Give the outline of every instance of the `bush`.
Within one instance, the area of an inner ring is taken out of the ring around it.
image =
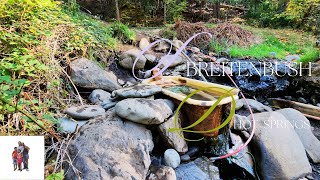
[[[162,38],[171,39],[171,40],[177,37],[177,35],[176,31],[172,30],[171,27],[166,27],[165,29],[161,30],[159,34]]]
[[[123,42],[125,43],[136,40],[135,39],[136,35],[132,30],[130,30],[128,26],[122,23],[118,22],[114,22],[110,27],[110,32],[112,36],[112,37],[117,38]]]

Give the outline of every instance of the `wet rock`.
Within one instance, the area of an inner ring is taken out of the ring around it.
[[[187,154],[184,155],[183,154],[180,158],[182,162],[185,162],[190,161],[191,157]]]
[[[299,61],[301,59],[299,55],[287,55],[285,58],[286,61]]]
[[[74,119],[81,120],[87,120],[103,114],[105,113],[105,109],[98,105],[85,105],[83,106],[72,106],[66,109],[65,112],[68,115],[72,118]]]
[[[95,63],[94,62],[84,58],[80,58],[80,59],[75,60],[70,63],[71,77],[71,78],[76,85],[80,87],[94,89],[102,89],[108,91],[112,91],[120,88],[120,87],[117,82],[117,78],[112,72],[103,70]]]
[[[317,105],[318,101],[319,103],[317,96],[316,95],[312,95],[310,98],[311,102],[313,105]]]
[[[284,109],[282,109],[277,111],[275,111],[280,113],[291,123],[288,125],[293,126],[293,127],[295,131],[298,135],[302,143],[303,144],[308,156],[314,164],[315,163],[320,163],[320,141],[316,138],[312,132],[310,123],[308,119],[300,112],[294,109],[288,108]]]
[[[263,64],[258,61],[232,61],[227,64],[232,67],[233,72],[236,82],[241,90],[251,95],[255,96],[260,95],[264,97],[272,95],[272,93],[285,91],[290,87],[291,78],[284,74],[292,73],[293,74],[292,70],[288,69],[286,63],[276,61],[266,62],[266,69],[262,68]],[[269,65],[274,68],[268,68]],[[278,74],[279,76],[275,75]]]
[[[183,133],[181,138],[179,135],[178,132],[169,132],[169,129],[175,127],[174,124],[174,116],[173,116],[166,121],[158,126],[159,132],[161,136],[166,144],[173,148],[180,153],[184,153],[188,151],[188,147],[186,142],[183,137]],[[177,119],[177,128],[181,128],[181,122],[183,117],[182,116],[180,112],[179,115]]]
[[[270,180],[273,179],[297,179],[311,173],[311,169],[312,170],[305,152],[304,147],[294,129],[290,126],[283,127],[282,124],[288,124],[289,122],[281,113],[277,112],[266,112],[262,113],[254,114],[256,125],[255,134],[251,142],[251,148],[255,150],[252,152],[258,163],[258,171],[262,179]],[[249,115],[248,118],[252,118]]]
[[[179,65],[175,67],[173,71],[178,72],[182,72],[187,70],[187,66],[184,62],[184,64]]]
[[[147,180],[176,180],[176,174],[173,168],[166,166],[159,166],[161,167],[154,166],[150,166],[150,173],[146,179]]]
[[[302,97],[299,97],[298,100],[300,102],[306,104],[308,103],[306,99]]]
[[[146,38],[142,38],[139,43],[139,47],[142,51],[143,50],[148,46],[150,45],[150,43],[148,39]]]
[[[79,128],[87,122],[88,121],[75,121],[71,119],[67,118],[60,118],[59,121],[59,127],[62,129],[59,131],[67,133],[73,133],[75,132],[77,127]]]
[[[195,156],[200,150],[199,147],[193,146],[191,147],[190,147],[188,152],[186,154],[190,156],[191,157]]]
[[[318,103],[317,106],[320,107],[320,103]]]
[[[100,104],[105,100],[109,99],[111,96],[111,94],[110,93],[100,89],[97,89],[93,91],[92,92],[89,96],[88,98],[90,102],[96,104]]]
[[[174,168],[178,167],[181,161],[178,152],[173,149],[167,149],[164,154],[164,161],[167,166]]]
[[[160,41],[162,42],[159,42],[154,50],[160,52],[167,52],[169,50],[170,46],[168,45],[169,44],[164,41]]]
[[[133,64],[140,53],[140,50],[136,49],[132,49],[127,51],[123,53],[122,53],[119,59],[119,63],[123,68],[127,69],[132,70],[133,66]],[[146,59],[144,56],[145,55],[141,55],[135,66],[135,69],[143,69],[145,67]]]
[[[252,109],[253,111],[257,112],[272,111],[272,108],[269,107],[264,105],[261,103],[253,99],[248,99],[247,97],[247,101],[249,105]],[[245,108],[248,108],[246,103],[244,99],[242,99],[238,100],[243,102],[241,103],[243,103]]]
[[[253,164],[252,157],[247,153],[251,153],[247,145],[245,148],[232,157],[234,157],[235,158],[231,158],[231,161],[236,164],[240,167],[247,171],[249,173],[254,177],[255,177],[254,166],[254,162]],[[245,143],[240,136],[235,134],[231,132],[230,135],[233,146],[232,147],[229,151],[234,151],[236,150]]]
[[[201,158],[197,158],[195,161],[187,163],[188,164],[182,164],[177,167],[176,170],[177,179],[186,180],[199,180],[216,180],[220,179],[219,170],[219,169],[210,162],[209,161],[206,157],[199,157]]]
[[[151,162],[149,154],[153,148],[153,144],[151,132],[141,125],[128,121],[123,121],[118,117],[115,114],[113,109],[110,109],[104,116],[91,120],[87,124],[83,125],[70,144],[68,148],[68,152],[75,168],[81,172],[81,179],[145,179]],[[66,167],[66,179],[73,179],[77,176],[73,169]]]
[[[311,69],[310,71],[307,69],[301,74],[304,75],[299,78],[296,78],[297,81],[298,79],[298,83],[296,85],[302,89],[303,89],[303,94],[306,95],[312,96],[313,95],[317,95],[319,98],[320,96],[320,63],[313,63],[309,66],[303,68],[307,68]]]
[[[235,114],[233,118],[234,118],[233,120],[233,124],[232,128],[236,130],[242,131],[246,131],[250,129],[251,127],[251,122],[246,116],[242,116],[237,114]]]
[[[147,60],[150,64],[153,64],[156,60],[156,56],[152,54],[146,54],[144,55]]]
[[[159,99],[155,100],[139,98],[135,98],[137,99],[126,99],[119,102],[117,104],[115,107],[116,113],[121,117],[134,122],[144,124],[161,124],[167,118],[173,114],[173,112],[170,107],[165,100]]]
[[[183,58],[181,56],[177,56],[169,66],[170,67],[174,67],[178,65],[183,64],[185,62]],[[169,63],[174,56],[175,55],[166,55],[164,56],[159,60],[164,62],[162,64],[161,66],[163,67]]]
[[[229,62],[229,59],[225,58],[221,57],[223,58],[219,58],[215,61],[220,64]]]
[[[129,98],[138,98],[151,96],[160,92],[161,92],[161,87],[154,85],[134,85],[136,86],[126,87],[128,88],[119,89],[115,91],[112,92],[112,96],[114,97]]]

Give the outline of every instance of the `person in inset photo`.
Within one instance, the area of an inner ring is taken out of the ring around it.
[[[17,147],[14,147],[14,151],[12,153],[13,164],[14,166],[14,172],[17,168],[17,158],[18,152],[17,151]]]
[[[22,155],[23,153],[23,162],[24,168],[22,168],[27,170],[25,171],[29,171],[28,165],[29,153],[30,148],[26,145],[23,143],[22,142],[23,148],[24,149]]]
[[[18,170],[21,171],[22,171],[22,167],[21,167],[23,160],[23,156],[20,150],[18,148],[17,158]]]

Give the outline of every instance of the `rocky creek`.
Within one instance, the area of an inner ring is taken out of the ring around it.
[[[65,111],[66,116],[60,119],[61,131],[65,133],[75,133],[68,150],[73,161],[72,166],[66,164],[66,179],[77,177],[84,179],[130,179],[167,180],[220,179],[320,179],[320,166],[315,164],[320,163],[320,121],[306,118],[303,113],[291,108],[277,109],[268,102],[268,98],[279,98],[319,106],[320,66],[316,63],[312,65],[313,76],[290,76],[286,70],[286,63],[271,59],[264,61],[273,65],[280,63],[275,73],[267,76],[261,76],[256,70],[260,65],[259,61],[245,60],[237,60],[228,58],[210,57],[215,59],[214,74],[229,73],[247,98],[246,102],[239,94],[239,100],[236,101],[235,114],[229,124],[220,130],[217,136],[207,137],[198,141],[188,141],[188,139],[202,138],[202,134],[171,132],[170,128],[176,126],[180,128],[190,125],[188,113],[179,112],[176,122],[174,116],[179,104],[173,98],[163,94],[163,87],[156,85],[144,84],[134,79],[131,74],[132,66],[140,51],[137,47],[133,47],[117,56],[113,56],[108,67],[103,69],[94,62],[83,58],[75,60],[70,64],[71,78],[80,90],[82,96],[88,99],[84,105],[69,106]],[[168,50],[169,46],[165,44],[161,44],[140,58],[137,65],[137,74],[142,79],[145,75],[140,70],[152,68],[165,54]],[[194,63],[202,68],[201,72],[209,82],[230,86],[234,86],[227,76],[209,76],[206,71],[212,71],[211,66],[201,67],[202,64],[210,61],[191,51],[186,53]],[[200,80],[200,76],[189,76],[195,73],[193,68],[188,69],[187,60],[181,56],[162,74],[166,76],[179,76]],[[211,159],[235,151],[245,143],[254,130],[254,135],[250,143],[239,152],[232,156],[224,159]],[[146,47],[149,42],[148,38],[140,41],[140,48]],[[253,129],[252,117],[250,113],[251,108],[254,114],[255,129]],[[221,122],[226,119],[227,115],[223,110]],[[243,66],[240,72],[236,62],[241,62]],[[244,76],[247,72],[253,76]],[[198,111],[192,108],[188,111]],[[233,62],[235,67],[230,68]],[[276,73],[287,75],[279,76]]]

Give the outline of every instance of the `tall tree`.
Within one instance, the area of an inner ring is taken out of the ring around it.
[[[119,22],[120,21],[120,17],[119,4],[118,0],[115,0],[115,6],[116,14],[116,18]]]

